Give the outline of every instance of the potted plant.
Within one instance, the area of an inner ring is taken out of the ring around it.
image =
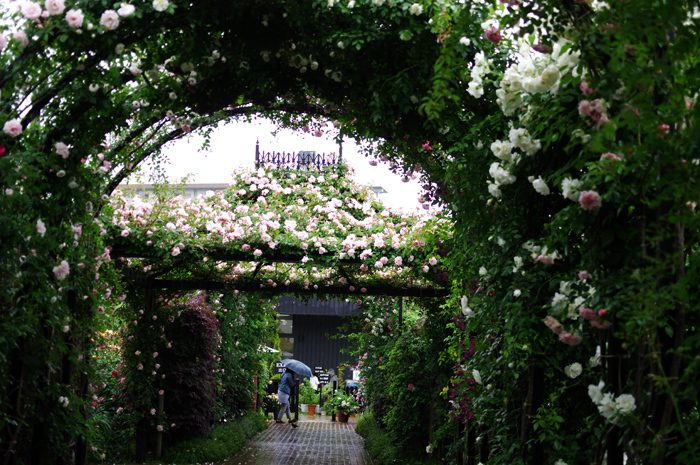
[[[314,416],[316,405],[319,401],[319,397],[315,390],[309,385],[304,383],[300,385],[300,400],[303,405],[307,405],[308,412],[310,416]]]
[[[273,419],[276,419],[279,413],[280,407],[278,400],[278,393],[271,393],[266,396],[265,402],[268,407],[265,411],[273,411]]]
[[[341,391],[337,391],[326,403],[326,410],[330,413],[336,413],[337,421],[342,422],[347,422],[350,415],[359,411],[360,406],[353,396],[346,394]]]
[[[332,385],[328,384],[324,385],[323,384],[321,391],[319,400],[323,402],[323,403],[324,404],[319,407],[325,412],[323,413],[327,413],[327,409],[325,405],[326,402],[328,402],[333,394],[333,390]]]

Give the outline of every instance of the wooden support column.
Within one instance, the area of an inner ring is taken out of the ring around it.
[[[156,440],[156,448],[155,455],[157,459],[160,459],[162,455],[162,446],[163,432],[158,430]],[[159,418],[163,413],[164,409],[164,395],[160,395],[158,403],[158,414]]]

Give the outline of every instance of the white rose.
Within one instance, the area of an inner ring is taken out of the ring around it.
[[[533,187],[539,194],[544,195],[549,195],[550,191],[544,180],[543,181],[541,177],[537,177],[539,178],[533,180],[532,183]]]
[[[595,404],[599,404],[603,399],[603,395],[602,390],[604,386],[604,382],[600,381],[598,385],[588,385],[588,394],[591,399]]]
[[[169,1],[167,0],[153,0],[153,8],[157,11],[161,12],[166,10],[167,9],[169,5]]]
[[[564,368],[564,371],[567,376],[573,379],[579,376],[582,372],[582,366],[580,363],[576,362]]]
[[[618,412],[624,415],[630,413],[635,410],[636,406],[635,403],[635,399],[633,395],[629,394],[622,394],[615,399],[615,404]]]
[[[604,393],[598,407],[598,409],[601,415],[602,415],[607,419],[609,419],[617,413],[616,405],[612,398],[612,395],[609,393]]]
[[[492,143],[490,147],[492,152],[496,157],[505,161],[512,161],[513,158],[512,153],[512,145],[510,142],[497,140]]]

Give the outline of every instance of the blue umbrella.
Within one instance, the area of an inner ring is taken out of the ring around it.
[[[285,359],[281,361],[283,365],[290,370],[295,372],[302,376],[307,377],[311,377],[312,373],[311,369],[306,365],[298,360],[290,359]]]

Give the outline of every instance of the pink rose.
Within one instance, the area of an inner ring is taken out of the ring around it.
[[[580,271],[578,274],[578,278],[581,280],[585,280],[589,278],[589,273],[588,275],[587,271]]]
[[[586,100],[581,100],[583,101],[579,102],[578,109],[579,113],[584,116],[589,116],[591,112],[591,107],[590,102]]]
[[[394,261],[395,266],[401,266],[402,264],[402,257],[399,256],[395,258]]]
[[[561,333],[560,332],[559,337],[560,341],[566,344],[571,346],[575,346],[579,344],[582,340],[581,336],[569,333],[565,331]]]
[[[564,330],[564,329],[560,322],[553,317],[551,316],[547,316],[544,322],[547,327],[556,334],[561,334]]]
[[[582,81],[579,87],[585,96],[588,96],[596,91],[598,89],[593,89],[589,87],[587,83],[584,81]]]
[[[259,257],[263,255],[263,253],[260,249],[256,249],[253,254],[254,256]]]
[[[12,33],[12,37],[18,40],[19,40],[19,44],[23,47],[26,47],[29,43],[29,38],[27,37],[27,33],[23,31],[18,31],[13,34]],[[0,42],[0,51],[4,48]]]
[[[6,121],[4,125],[3,130],[6,134],[13,138],[19,136],[22,132],[22,127],[21,123],[19,119],[14,119],[12,120]]]
[[[487,39],[488,40],[495,44],[497,44],[502,40],[502,36],[498,28],[494,26],[492,26],[484,31]]]
[[[106,10],[101,16],[100,23],[103,28],[107,30],[115,30],[119,25],[119,16],[117,12],[113,10]]]
[[[657,129],[658,131],[657,137],[662,138],[669,134],[670,128],[671,127],[667,124],[661,124],[663,125],[659,125]]]
[[[584,307],[580,307],[578,311],[581,316],[588,320],[593,320],[597,317],[594,311],[588,308]]]
[[[23,15],[27,18],[32,19],[37,19],[41,16],[42,12],[41,6],[37,3],[29,1],[25,1],[21,3],[21,11]]]
[[[242,249],[243,251],[247,251],[251,249],[251,246],[248,244],[243,244]]]
[[[163,426],[161,425],[157,425],[157,431],[162,432],[163,430]]]
[[[618,155],[613,153],[608,153],[601,155],[600,159],[601,161],[605,160],[622,161],[622,158]]]
[[[66,21],[70,27],[77,28],[83,27],[84,16],[81,9],[75,10],[72,9],[67,12],[65,17]]]
[[[611,325],[612,327],[612,323],[608,321],[600,321],[593,320],[589,321],[592,326],[602,330],[608,329]]]
[[[45,0],[45,7],[49,15],[59,15],[63,13],[65,9],[65,0]]]
[[[593,191],[582,191],[579,195],[579,202],[581,206],[584,210],[596,210],[600,208],[602,204],[600,196],[597,192]]]
[[[58,266],[53,268],[53,271],[56,279],[59,281],[63,280],[70,272],[69,263],[68,265],[67,261],[63,260]]]

